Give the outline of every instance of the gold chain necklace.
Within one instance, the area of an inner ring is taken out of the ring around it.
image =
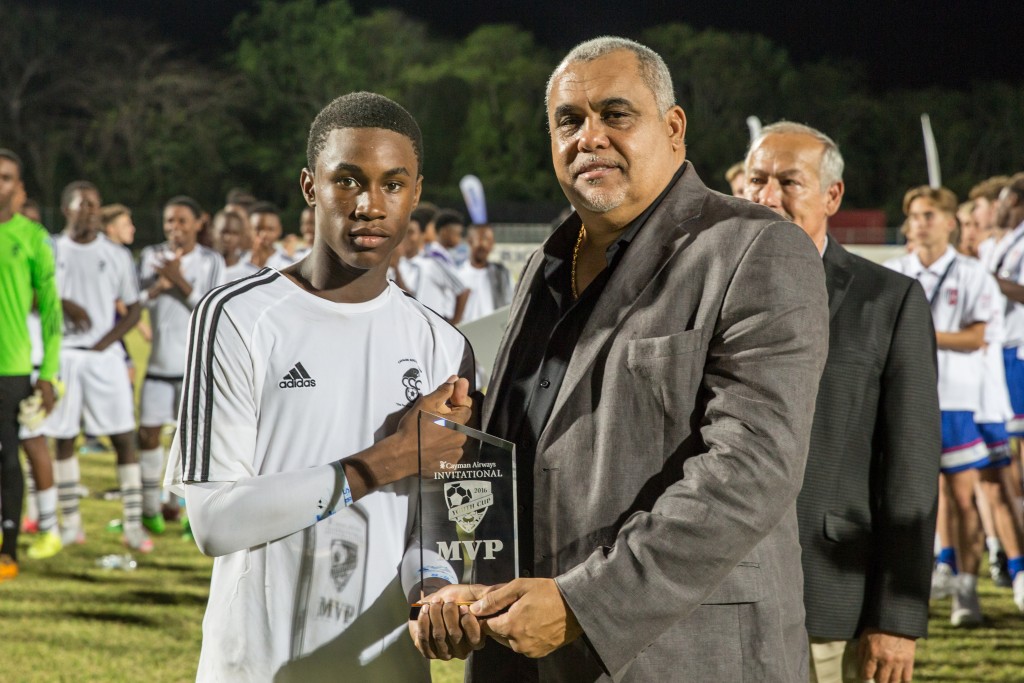
[[[585,229],[585,225],[581,224],[577,239],[574,247],[571,271],[571,291],[574,302],[579,299],[579,294],[577,288],[577,265],[579,250],[586,233]]]

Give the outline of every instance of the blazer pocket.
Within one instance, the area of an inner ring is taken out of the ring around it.
[[[830,511],[825,513],[824,526],[824,534],[827,539],[839,543],[864,543],[871,534],[870,527],[859,521],[853,520]]]
[[[647,360],[670,357],[693,352],[703,347],[703,328],[694,329],[660,337],[632,339],[628,341],[627,363],[631,368]]]
[[[763,599],[764,589],[764,579],[762,570],[759,564],[752,562],[741,562],[729,573],[725,579],[702,604],[707,605],[750,603],[756,603]]]

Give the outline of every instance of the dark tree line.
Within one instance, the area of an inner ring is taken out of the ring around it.
[[[560,56],[537,44],[530,33],[511,25],[485,25],[459,41],[438,38],[425,24],[391,9],[357,16],[345,0],[264,0],[254,11],[236,17],[217,63],[199,62],[182,46],[162,43],[151,30],[125,20],[7,6],[0,27],[0,143],[24,155],[29,193],[53,207],[65,182],[82,177],[95,180],[108,200],[149,209],[175,193],[189,193],[211,208],[219,206],[228,188],[241,185],[297,214],[301,202],[296,177],[305,163],[306,134],[312,117],[331,98],[352,90],[371,89],[397,99],[417,117],[426,138],[425,196],[442,203],[458,204],[457,179],[469,172],[481,177],[501,220],[520,220],[529,204],[555,205],[563,199],[551,173],[543,98],[546,79]],[[817,126],[837,139],[847,160],[847,207],[881,207],[895,223],[904,189],[927,180],[918,116],[928,111],[935,130],[946,184],[962,195],[981,177],[1024,169],[1024,86],[983,82],[966,91],[936,89],[871,92],[857,64],[825,61],[795,65],[785,50],[761,35],[696,30],[682,23],[652,27],[635,37],[662,53],[673,73],[678,101],[688,113],[688,153],[707,184],[725,190],[724,170],[743,156],[748,139],[745,117],[754,114],[767,123],[784,118]]]

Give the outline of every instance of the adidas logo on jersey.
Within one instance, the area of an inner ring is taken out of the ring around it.
[[[282,379],[279,383],[279,387],[284,389],[289,388],[316,387],[316,381],[310,376],[301,363],[296,363],[294,367]]]

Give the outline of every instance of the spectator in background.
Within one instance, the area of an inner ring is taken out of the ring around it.
[[[108,239],[117,244],[129,247],[134,241],[136,228],[132,220],[131,210],[123,204],[116,203],[103,206],[101,210],[101,219],[103,223],[103,229]]]
[[[249,220],[250,207],[257,202],[256,197],[247,191],[241,188],[233,188],[228,192],[225,202],[224,210],[237,212],[243,219],[245,223],[245,230],[242,237],[241,246],[244,252],[248,253],[252,250],[254,242],[254,236],[253,229]]]
[[[308,255],[312,249],[315,237],[315,212],[312,207],[306,206],[302,211],[300,215],[300,232],[304,245],[302,248],[298,249],[294,255],[296,261],[301,259]]]
[[[437,242],[437,232],[436,219],[443,212],[433,205],[425,207],[420,206],[426,210],[419,213],[419,208],[414,213],[411,220],[421,225],[422,246],[421,250],[424,255],[440,261],[450,267],[454,267],[454,262],[447,250]]]
[[[979,258],[979,247],[981,243],[987,236],[981,230],[973,215],[974,201],[969,201],[961,204],[958,208],[956,216],[960,229],[960,236],[956,248],[960,253],[975,258]]]
[[[20,213],[28,219],[41,225],[43,224],[42,217],[41,208],[39,204],[36,200],[30,198],[26,198],[23,203]]]
[[[288,255],[277,243],[283,232],[283,228],[279,210],[271,202],[257,202],[250,207],[249,217],[255,236],[250,260],[255,265],[259,267],[267,266],[278,270],[294,263],[295,259]]]
[[[935,342],[927,300],[916,282],[848,252],[828,234],[828,218],[838,211],[845,191],[842,156],[835,142],[822,132],[800,124],[781,122],[765,127],[752,145],[746,163],[747,197],[803,227],[821,252],[830,306],[829,356],[819,386],[807,464],[797,506],[804,575],[804,600],[811,655],[811,680],[817,683],[875,680],[911,680],[917,638],[927,635],[929,584],[931,570],[940,428],[934,353]]]
[[[444,248],[456,268],[462,266],[468,259],[468,248],[463,238],[465,227],[465,218],[460,212],[449,209],[445,209],[438,212],[433,220],[437,236],[437,243]]]
[[[745,163],[743,160],[732,165],[725,173],[725,178],[730,186],[733,196],[740,197],[745,197],[746,182]]]
[[[417,219],[415,210],[410,219],[405,244],[407,259],[399,260],[395,267],[401,280],[399,284],[423,304],[446,319],[450,324],[457,325],[462,321],[466,304],[470,293],[454,269],[447,262],[429,255],[423,245],[426,232],[426,224]]]
[[[214,250],[224,258],[225,264],[224,278],[225,282],[232,282],[257,272],[259,268],[246,258],[247,254],[242,249],[241,245],[245,230],[245,219],[235,211],[222,210],[215,215],[213,221]]]
[[[495,310],[511,304],[513,288],[510,272],[503,264],[488,261],[495,242],[493,230],[489,225],[474,225],[469,227],[468,238],[469,259],[458,270],[458,274],[470,292],[463,317],[463,322],[471,322],[490,314]]]
[[[1000,193],[1010,180],[1009,176],[1000,175],[991,177],[975,185],[970,191],[968,197],[973,204],[972,209],[973,217],[980,231],[994,237],[997,241],[1006,231],[998,225],[996,219],[998,202]]]

